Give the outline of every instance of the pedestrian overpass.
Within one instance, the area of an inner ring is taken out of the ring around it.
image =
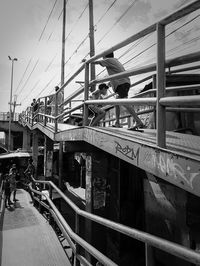
[[[200,157],[200,140],[198,116],[200,109],[199,83],[166,87],[165,81],[166,75],[190,71],[199,69],[200,53],[194,53],[171,59],[165,59],[165,51],[164,34],[165,26],[200,8],[199,0],[194,2],[119,44],[89,59],[78,70],[59,90],[64,90],[83,70],[85,75],[84,86],[68,97],[60,106],[55,101],[55,115],[47,114],[48,95],[39,99],[45,105],[34,114],[29,106],[19,119],[20,124],[28,130],[33,133],[33,157],[36,167],[38,154],[38,132],[43,135],[45,140],[44,155],[44,180],[39,180],[33,177],[33,181],[29,188],[32,195],[34,204],[45,217],[50,224],[56,225],[70,250],[72,260],[65,261],[77,265],[129,265],[133,264],[153,266],[159,263],[174,265],[200,265],[199,243],[199,230],[196,226],[199,220],[198,211],[200,191],[200,171],[199,167]],[[90,81],[89,76],[89,64],[109,52],[117,50],[155,31],[157,35],[157,59],[156,63],[108,77],[100,78]],[[127,76],[138,75],[144,73],[150,73],[144,80],[150,80],[153,85],[152,89],[128,99],[122,99],[88,100],[89,88],[95,84]],[[115,128],[111,126],[114,119],[112,110],[108,114],[97,127],[89,127],[88,107],[92,104],[111,105],[135,105],[139,116],[156,113],[155,128],[146,128],[141,131],[133,131],[127,130],[132,121],[127,113],[121,119],[124,128]],[[62,189],[63,167],[64,162],[63,157],[63,152],[74,153],[78,151],[86,154],[86,167],[85,208],[78,207]],[[59,188],[51,180],[53,165],[53,151],[54,143],[59,143]],[[172,125],[174,121],[168,119],[170,114],[177,114],[186,116],[184,129],[168,130]],[[82,126],[70,118],[76,112],[80,112],[82,120]],[[5,208],[2,200],[1,214],[5,215],[4,219],[9,219],[9,213]],[[60,254],[59,259],[63,259],[63,253],[60,249],[50,255],[55,259],[54,254]],[[59,195],[60,200],[56,204],[53,194]],[[36,239],[36,243],[42,247],[43,243],[41,239]],[[9,233],[3,231],[4,238],[9,240]],[[193,125],[188,118],[192,112]],[[52,237],[53,244],[57,245],[57,239]],[[46,240],[49,252],[50,243]],[[187,64],[195,63],[191,68]],[[56,100],[59,91],[54,94]],[[162,228],[166,228],[166,232],[162,232]],[[66,124],[62,121],[72,121]],[[22,219],[20,214],[16,219]],[[27,243],[24,239],[20,243]],[[15,235],[18,229],[14,228]]]

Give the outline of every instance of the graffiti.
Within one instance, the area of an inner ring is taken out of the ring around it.
[[[179,160],[179,163],[177,158],[177,160],[172,157],[170,157],[160,153],[158,154],[147,152],[146,152],[144,156],[144,158],[143,162],[145,162],[146,166],[147,166],[152,169],[158,169],[163,175],[172,177],[176,180],[182,180],[179,182],[183,185],[186,185],[193,189],[193,182],[196,176],[200,175],[199,174],[198,172],[191,172],[191,167],[189,166],[185,166],[184,162],[182,167]]]
[[[103,146],[103,142],[102,138],[97,132],[90,130],[85,130],[84,133],[84,140],[88,141],[89,143],[94,144],[94,145],[99,147]]]
[[[165,161],[164,155],[163,157],[161,153],[160,156],[158,158],[157,164],[157,168],[160,169],[161,172],[167,175],[172,176],[177,180],[178,178],[182,179],[182,182],[181,182],[184,186],[185,182],[189,187],[193,189],[193,182],[194,178],[200,173],[186,173],[186,172],[180,164],[176,162],[174,162],[173,158],[169,158],[167,157]]]
[[[119,143],[115,141],[116,145],[115,150],[116,148],[116,153],[118,152],[122,154],[126,157],[132,160],[137,159],[137,163],[138,162],[139,154],[139,146],[135,151],[134,148],[130,148],[127,144],[125,147],[121,147],[123,146]]]

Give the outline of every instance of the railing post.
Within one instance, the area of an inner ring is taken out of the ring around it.
[[[149,244],[145,243],[145,266],[155,266],[153,256],[153,250],[152,248]]]
[[[166,132],[166,122],[165,107],[162,106],[159,102],[160,98],[164,97],[165,95],[165,26],[159,23],[157,25],[157,81],[156,79],[157,85],[157,107],[156,105],[157,115],[156,125],[157,131],[157,145],[160,147],[165,148],[166,142],[165,138]]]
[[[33,105],[31,108],[31,126],[35,125],[34,124],[34,116]]]
[[[57,117],[58,113],[58,96],[57,91],[54,96],[55,96],[55,115],[54,113],[55,117]],[[58,120],[59,119],[55,118],[54,122],[55,120],[55,133],[57,133],[58,127]]]
[[[45,116],[47,113],[47,97],[45,97],[45,101],[44,112],[44,126],[46,126],[47,122],[47,117]]]
[[[86,100],[88,100],[89,92],[89,64],[87,63],[85,63],[85,81],[84,96],[84,103],[83,118],[83,124],[84,126],[88,125],[88,107],[85,103]]]
[[[52,201],[52,187],[49,183],[49,197]],[[51,212],[49,212],[49,224],[52,225],[53,223],[53,218],[51,214]]]
[[[75,231],[78,236],[80,233],[80,217],[76,212],[75,223],[76,223],[75,226]],[[76,244],[76,248],[75,261],[75,266],[80,266],[80,262],[77,258],[77,254],[80,254],[80,246],[77,242]]]
[[[152,77],[152,89],[156,89],[156,76],[155,73]],[[154,106],[153,109],[154,109],[153,113],[154,121],[154,128],[156,128],[156,123],[157,119],[156,114],[156,106]]]
[[[39,205],[39,211],[41,214],[42,208],[41,203],[42,199],[42,195],[39,195],[39,202],[40,200]],[[39,183],[39,191],[42,192],[42,190],[43,184],[41,183]]]

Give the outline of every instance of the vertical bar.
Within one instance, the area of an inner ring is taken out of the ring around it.
[[[45,97],[45,102],[44,111],[44,115],[48,114],[47,113],[47,97]],[[47,122],[47,118],[48,117],[44,116],[44,126],[46,126]]]
[[[92,185],[93,181],[93,169],[92,167],[93,161],[92,159],[93,153],[87,153],[86,156],[86,180],[85,185],[86,191],[85,196],[86,194],[86,199],[85,211],[89,213],[92,213],[93,211],[93,189]],[[88,219],[86,219],[85,222],[85,240],[89,243],[91,244],[92,242],[92,230],[93,226],[92,224],[92,220]],[[92,260],[92,257],[90,253],[89,252],[85,250],[85,257],[91,264]]]
[[[78,214],[76,212],[76,216],[75,219],[76,217],[75,223],[76,221],[75,227],[75,231],[77,235],[80,235],[80,218]],[[80,254],[80,246],[77,242],[76,244],[76,248],[75,261],[75,266],[80,266],[80,262],[77,258],[77,254]]]
[[[11,83],[10,98],[10,107],[9,122],[9,130],[8,145],[8,149],[10,152],[11,148],[11,129],[12,113],[12,106],[11,108],[12,104],[12,98],[13,82],[13,71],[14,61],[12,58],[12,62],[11,77]]]
[[[36,122],[40,122],[40,114],[39,116],[40,110],[40,98],[38,98],[38,107],[36,113],[37,113],[36,116]]]
[[[165,26],[159,23],[157,25],[157,106],[157,118],[156,125],[157,131],[157,145],[160,147],[165,148],[166,144],[165,136],[166,134],[166,124],[165,107],[161,106],[159,102],[160,98],[164,97],[165,95]]]
[[[153,256],[153,248],[149,245],[145,243],[145,266],[155,266]]]
[[[42,195],[39,195],[39,202],[40,200],[39,205],[39,211],[41,214],[42,208],[41,203],[42,199]],[[43,184],[41,183],[39,183],[39,191],[42,192],[42,188]]]
[[[58,96],[57,91],[54,96],[55,98],[55,117],[57,117],[58,113]],[[58,119],[57,118],[53,118],[56,120],[54,120],[55,124],[55,133],[57,133],[58,125]]]
[[[156,89],[156,75],[153,75],[152,78],[152,88],[155,89]],[[156,115],[156,108],[154,105],[153,109],[154,108],[153,114],[154,120],[154,128],[156,128],[156,120],[157,122]]]
[[[52,187],[49,183],[49,197],[52,201]],[[53,218],[51,214],[51,212],[49,212],[49,224],[52,225],[53,223]]]
[[[91,57],[95,55],[95,51],[94,36],[94,27],[93,10],[93,0],[89,0],[89,30],[90,46],[90,57]],[[93,64],[91,64],[90,74],[91,80],[94,80],[95,78],[95,65]],[[94,85],[91,87],[91,91],[94,91],[95,90],[95,86]]]
[[[62,189],[62,185],[63,173],[63,143],[65,142],[61,141],[59,144],[59,188]]]
[[[86,100],[88,100],[89,92],[89,64],[87,63],[85,63],[85,81],[84,96],[84,103],[83,118],[83,124],[84,126],[88,125],[88,107],[85,103]]]
[[[66,0],[63,0],[63,17],[62,32],[62,49],[61,64],[61,87],[64,83],[64,79],[65,73],[64,74],[65,70],[64,72],[65,68],[64,70],[65,64],[65,34],[66,18]]]

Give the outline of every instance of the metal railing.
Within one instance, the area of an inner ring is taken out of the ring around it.
[[[10,113],[8,112],[0,112],[0,121],[9,121]],[[19,113],[15,113],[13,117],[12,116],[12,121],[18,121],[19,120],[19,116],[20,114]]]
[[[76,110],[83,110],[83,125],[88,125],[88,106],[91,104],[98,104],[105,105],[109,104],[113,105],[151,105],[157,110],[156,114],[157,146],[164,148],[166,145],[166,141],[165,137],[166,133],[166,123],[165,119],[166,111],[172,111],[172,108],[177,111],[187,105],[191,110],[194,104],[196,108],[200,107],[200,95],[190,96],[180,96],[166,97],[165,78],[165,69],[170,67],[170,73],[174,72],[183,71],[183,69],[171,71],[171,67],[180,66],[195,62],[200,61],[200,53],[198,52],[168,60],[165,60],[165,26],[183,17],[200,8],[200,1],[194,1],[194,2],[184,7],[156,23],[112,47],[94,56],[85,62],[65,83],[53,96],[57,99],[58,93],[71,83],[78,75],[85,69],[85,77],[84,86],[79,89],[70,96],[65,99],[59,106],[57,101],[55,100],[55,111],[54,115],[47,114],[47,99],[49,95],[38,99],[40,102],[43,98],[44,105],[43,108],[44,108],[43,112],[39,111],[31,116],[26,116],[26,120],[31,122],[33,126],[34,122],[41,122],[47,125],[49,121],[54,123],[55,133],[58,129],[58,122]],[[153,32],[157,32],[157,63],[134,69],[122,72],[122,73],[93,80],[89,80],[89,65],[93,62],[106,54],[117,50],[124,47],[141,38]],[[92,85],[116,79],[144,74],[144,73],[152,72],[151,76],[156,75],[156,79],[157,83],[155,88],[156,92],[156,97],[144,98],[133,97],[132,99],[98,100],[88,100],[89,89]],[[84,93],[82,103],[72,107],[72,102],[74,103],[75,98]],[[58,112],[59,108],[63,109],[62,113]],[[186,112],[189,109],[185,107]],[[193,110],[198,112],[198,109]],[[185,67],[187,71],[189,68]],[[42,119],[38,119],[39,116]]]
[[[72,249],[76,260],[76,265],[79,265],[78,262],[79,261],[85,265],[90,265],[88,261],[79,253],[80,246],[94,257],[100,262],[104,265],[109,266],[113,266],[118,264],[115,263],[82,238],[79,235],[79,221],[80,217],[84,217],[84,218],[104,226],[129,237],[135,239],[144,243],[148,246],[154,247],[164,251],[196,265],[200,265],[200,253],[188,248],[164,239],[145,232],[140,230],[135,229],[128,226],[123,225],[101,217],[87,212],[82,210],[75,205],[53,182],[49,181],[36,180],[32,178],[35,188],[37,184],[49,185],[49,196],[43,193],[42,192],[42,186],[39,186],[40,190],[34,189],[29,185],[31,192],[39,196],[34,196],[35,200],[49,211]],[[71,228],[60,212],[55,205],[52,200],[52,191],[53,189],[57,192],[64,201],[74,210],[75,214],[75,233]],[[41,198],[43,197],[46,198],[48,204],[44,203]]]
[[[3,189],[3,185],[4,181],[1,179],[0,178],[1,183],[0,181],[0,222],[1,222],[3,210],[4,208],[4,203],[5,193]]]
[[[66,82],[55,95],[55,106],[56,111],[54,115],[47,114],[47,100],[50,95],[38,98],[44,102],[44,113],[39,111],[33,114],[30,108],[26,110],[23,120],[32,126],[36,123],[42,123],[46,126],[53,124],[56,133],[58,129],[58,121],[66,116],[70,115],[74,111],[79,110],[83,108],[83,125],[88,126],[88,106],[91,104],[111,105],[113,106],[117,105],[152,106],[152,109],[148,111],[153,113],[155,106],[157,111],[156,127],[157,131],[157,146],[165,148],[166,121],[165,120],[166,111],[199,111],[200,105],[200,95],[176,96],[170,97],[166,96],[166,91],[185,90],[189,88],[185,86],[167,89],[165,87],[165,81],[166,69],[169,68],[200,61],[200,53],[194,53],[168,60],[165,59],[165,26],[200,8],[200,1],[195,1],[184,7],[178,11],[118,44],[95,56],[86,61]],[[46,196],[42,192],[32,188],[31,191],[40,196],[35,198],[38,202],[50,211],[63,234],[68,241],[75,255],[76,259],[81,261],[85,266],[90,264],[83,258],[79,252],[79,246],[83,247],[88,252],[104,265],[116,265],[78,235],[79,229],[79,222],[80,216],[90,220],[145,243],[146,247],[152,246],[157,248],[195,264],[200,265],[200,254],[190,249],[144,232],[113,222],[103,218],[81,210],[72,202],[50,181],[39,181],[34,180],[34,182],[49,185],[50,187],[49,193],[50,197]],[[117,50],[155,31],[157,34],[157,63],[142,67],[129,70],[122,73],[93,80],[89,80],[89,65],[96,60],[109,53]],[[152,90],[129,99],[120,99],[92,100],[88,100],[89,90],[92,85],[97,84],[115,79],[136,75],[144,74],[151,73],[151,77],[156,75],[157,84]],[[76,231],[73,232],[53,203],[52,200],[52,189],[55,189],[64,200],[76,213]],[[58,104],[56,95],[73,81],[81,71],[85,71],[85,77],[84,86],[79,89],[70,96],[66,98],[62,104]],[[82,94],[81,103],[76,102],[76,106],[72,106],[72,102]],[[148,97],[144,98],[144,96],[151,92],[155,93],[155,97]],[[46,199],[49,205],[46,205],[41,199],[42,194]],[[63,112],[58,114],[59,107],[63,107]],[[186,67],[179,70],[181,72],[190,68]],[[196,84],[193,89],[200,88]],[[174,72],[170,69],[170,73]]]

